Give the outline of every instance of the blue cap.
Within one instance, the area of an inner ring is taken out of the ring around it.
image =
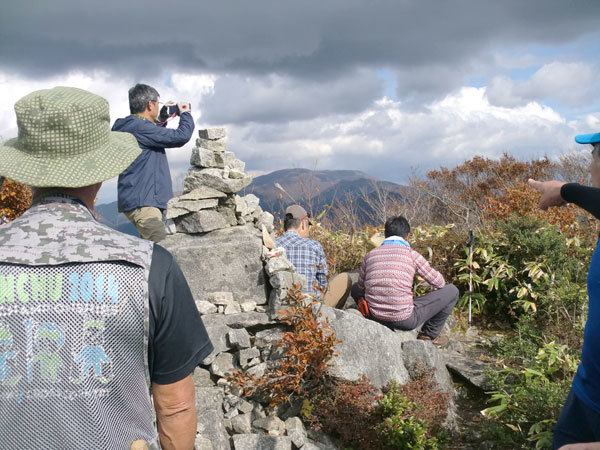
[[[575,136],[575,140],[577,143],[584,144],[594,144],[600,142],[600,133],[593,133],[591,134],[584,134]]]

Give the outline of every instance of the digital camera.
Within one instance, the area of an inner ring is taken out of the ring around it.
[[[176,104],[174,105],[170,105],[166,106],[167,114],[170,116],[174,114],[178,115],[179,113],[179,109],[177,105]]]

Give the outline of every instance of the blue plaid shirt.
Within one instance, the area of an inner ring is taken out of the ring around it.
[[[327,286],[327,264],[323,249],[320,243],[310,239],[300,237],[296,231],[289,230],[280,237],[276,239],[277,246],[285,249],[288,260],[296,267],[296,272],[306,276],[307,282],[307,292],[314,294],[313,282],[326,288]]]

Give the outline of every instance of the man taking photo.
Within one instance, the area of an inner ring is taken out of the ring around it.
[[[189,141],[194,129],[194,121],[190,111],[190,103],[167,104],[161,109],[159,118],[159,93],[153,87],[143,84],[136,84],[129,92],[130,116],[116,120],[111,131],[127,132],[134,135],[142,152],[128,168],[119,175],[118,186],[118,207],[135,226],[142,238],[158,242],[167,237],[163,219],[163,211],[167,208],[167,203],[173,196],[171,178],[165,148],[181,147]],[[167,120],[174,115],[179,115],[179,126],[175,129],[166,128]],[[173,113],[168,112],[172,109]]]

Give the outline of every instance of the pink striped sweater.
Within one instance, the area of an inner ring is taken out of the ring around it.
[[[368,304],[371,315],[378,319],[386,321],[401,321],[410,317],[413,311],[413,284],[415,273],[421,276],[431,285],[436,288],[442,288],[445,284],[444,278],[438,271],[434,270],[423,256],[406,245],[383,245],[372,250],[365,256],[361,264],[358,282],[358,288],[363,294]]]

